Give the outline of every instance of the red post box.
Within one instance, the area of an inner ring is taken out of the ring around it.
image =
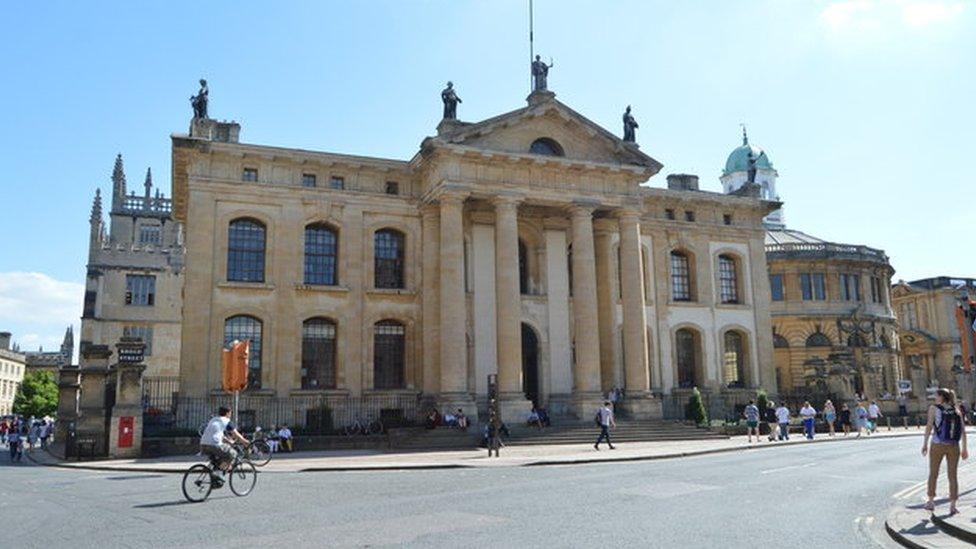
[[[119,418],[118,433],[118,448],[128,448],[133,446],[134,428],[134,416],[123,416]]]

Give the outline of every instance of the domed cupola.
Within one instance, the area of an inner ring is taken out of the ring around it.
[[[750,163],[754,161],[755,173],[755,183],[760,186],[762,199],[773,201],[780,201],[775,186],[778,174],[765,151],[760,147],[749,143],[745,127],[743,125],[742,134],[742,145],[736,148],[729,154],[722,174],[720,178],[725,194],[735,192],[749,181]],[[773,212],[766,217],[764,221],[767,226],[774,227],[784,227],[782,209]]]

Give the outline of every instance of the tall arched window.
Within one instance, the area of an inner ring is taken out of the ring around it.
[[[301,389],[336,389],[336,370],[335,366],[336,344],[336,324],[330,320],[325,318],[313,318],[303,322],[302,344]]]
[[[745,348],[743,335],[736,331],[731,330],[725,333],[724,340],[723,369],[723,378],[728,387],[732,388],[745,386]]]
[[[391,229],[385,229],[376,231],[374,239],[374,284],[375,288],[399,289],[404,288],[404,251],[405,237],[401,232]]]
[[[554,140],[549,138],[539,138],[530,145],[530,153],[548,156],[564,156],[564,151],[560,144]]]
[[[256,220],[248,218],[242,218],[231,221],[229,225],[228,235],[227,280],[231,281],[252,282],[264,282],[266,234],[265,225]]]
[[[392,320],[385,320],[374,324],[374,389],[404,389],[405,373],[405,329],[402,323]]]
[[[740,303],[738,283],[738,271],[736,259],[732,256],[724,254],[719,256],[718,260],[719,264],[719,277],[720,297],[721,303],[732,304]]]
[[[680,251],[672,251],[670,254],[672,301],[693,301],[693,296],[692,277],[688,255]]]
[[[690,388],[696,386],[698,382],[697,376],[699,356],[698,347],[698,336],[693,330],[687,329],[679,329],[675,334],[675,353],[678,378],[678,386],[681,388]]]
[[[817,331],[812,334],[807,338],[805,343],[806,347],[830,347],[831,345],[830,339],[826,335],[821,332]]]
[[[250,340],[248,367],[248,388],[257,389],[261,388],[262,360],[262,341],[263,329],[261,320],[251,316],[243,315],[226,318],[224,329],[224,347],[228,349],[233,341],[239,341]]]
[[[317,285],[337,285],[338,255],[338,237],[336,231],[326,225],[320,224],[306,226],[305,231],[304,284]]]
[[[529,275],[528,252],[525,243],[519,238],[518,243],[519,280],[521,294],[529,294],[530,290],[529,283]]]

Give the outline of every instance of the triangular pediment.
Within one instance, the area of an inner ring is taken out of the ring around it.
[[[610,165],[621,165],[644,168],[652,175],[661,169],[662,165],[656,160],[640,151],[634,143],[628,143],[555,99],[551,99],[475,123],[454,122],[444,129],[436,139],[443,143],[493,153],[506,153],[520,155],[534,154],[531,146],[538,140],[550,140],[556,143],[561,156],[567,160]]]

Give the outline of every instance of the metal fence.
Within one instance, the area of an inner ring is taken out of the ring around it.
[[[385,428],[417,424],[421,421],[422,408],[418,395],[366,395],[358,397],[339,395],[309,395],[282,397],[245,394],[239,397],[237,422],[242,431],[251,432],[257,427],[265,429],[286,424],[297,434],[332,434],[358,422],[367,422],[380,419]],[[144,436],[187,435],[197,432],[202,425],[215,415],[220,406],[234,407],[234,395],[217,395],[206,397],[186,397],[175,394],[168,398],[161,396],[156,400],[149,398],[144,399]]]
[[[702,401],[710,420],[732,422],[736,421],[742,417],[743,410],[750,400],[755,400],[757,392],[746,390],[733,390],[726,392],[714,393],[706,391],[701,392]],[[676,390],[671,394],[662,396],[663,419],[676,420],[687,420],[686,411],[692,392],[685,390]]]

